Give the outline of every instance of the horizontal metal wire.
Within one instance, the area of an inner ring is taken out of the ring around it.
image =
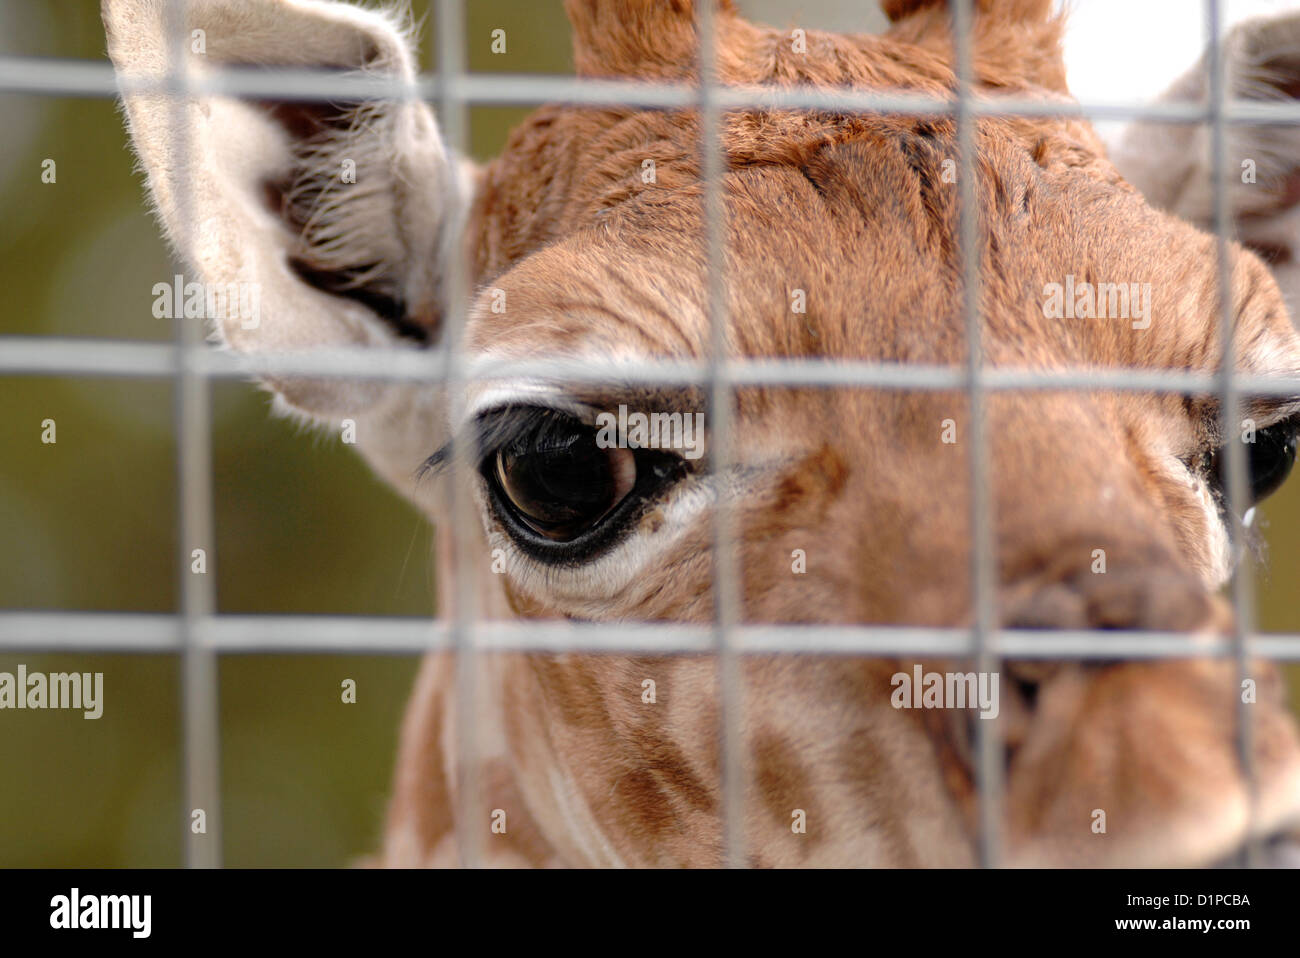
[[[411,654],[452,648],[449,622],[423,618],[338,616],[216,615],[197,618],[193,624],[198,645],[220,653]],[[668,623],[599,623],[477,620],[472,637],[476,648],[484,651],[673,654],[713,653],[716,637],[712,626]],[[182,650],[182,626],[178,617],[166,613],[0,612],[0,652],[171,653]],[[907,626],[741,625],[734,628],[734,649],[747,654],[805,654],[966,657],[971,651],[970,629]],[[995,642],[1005,658],[1114,660],[1231,656],[1232,638],[1163,632],[1104,630],[1000,630]],[[1249,638],[1252,653],[1266,659],[1300,662],[1300,633],[1256,633]]]
[[[699,102],[699,88],[692,84],[594,79],[558,75],[474,74],[445,78],[430,73],[408,83],[392,78],[303,69],[209,69],[188,78],[188,89],[195,94],[308,101],[438,99],[447,96],[474,106],[537,105],[558,102],[580,105],[658,108],[696,108]],[[114,98],[125,93],[170,93],[178,88],[166,77],[118,77],[110,63],[90,60],[14,57],[0,57],[0,93]],[[956,115],[957,100],[894,92],[803,87],[727,86],[716,91],[716,101],[722,109],[776,109],[932,115]],[[1211,105],[1194,102],[1134,102],[1054,100],[983,96],[971,100],[970,113],[979,116],[1042,116],[1200,124],[1211,121]],[[1226,100],[1223,121],[1230,125],[1300,125],[1300,102],[1231,100]]]
[[[447,375],[448,354],[442,349],[327,348],[285,352],[240,354],[201,347],[189,352],[186,360],[193,372],[213,378],[242,380],[253,374],[299,375],[332,378],[442,383]],[[171,343],[62,338],[0,336],[0,375],[175,378],[177,348]],[[733,359],[723,364],[728,380],[740,386],[843,387],[938,390],[967,388],[971,379],[965,366],[914,365],[817,358],[799,359]],[[1080,367],[1053,369],[990,367],[978,374],[983,387],[995,390],[1103,390],[1194,394],[1216,392],[1222,383],[1218,374],[1133,367]],[[581,383],[678,384],[708,385],[711,377],[706,362],[652,359],[594,364],[586,360],[554,358],[476,360],[458,377],[462,382],[522,378],[547,378]],[[1239,374],[1233,379],[1242,393],[1267,397],[1300,397],[1300,375],[1278,376]]]

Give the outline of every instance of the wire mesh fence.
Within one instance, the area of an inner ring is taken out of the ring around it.
[[[726,859],[736,866],[747,862],[741,825],[742,759],[738,657],[754,653],[973,657],[982,672],[997,672],[1003,658],[1107,660],[1214,656],[1234,658],[1244,676],[1250,656],[1300,663],[1300,634],[1256,633],[1249,569],[1235,577],[1230,592],[1236,623],[1230,635],[1184,635],[1161,632],[1001,629],[995,616],[988,465],[982,419],[986,396],[1004,390],[1106,390],[1218,395],[1226,435],[1235,433],[1244,396],[1300,396],[1300,379],[1240,373],[1234,369],[1228,247],[1233,222],[1222,185],[1227,168],[1226,129],[1242,125],[1300,125],[1300,106],[1229,100],[1221,57],[1210,53],[1208,102],[1137,104],[1031,100],[973,94],[971,0],[951,2],[957,41],[957,96],[945,99],[863,90],[745,88],[722,85],[717,76],[713,5],[699,5],[700,84],[470,74],[461,52],[466,0],[437,0],[438,69],[413,83],[308,70],[173,70],[163,84],[118,77],[107,63],[0,58],[0,91],[68,98],[158,92],[178,98],[200,95],[304,101],[423,100],[436,104],[443,135],[452,150],[467,153],[466,111],[473,106],[552,104],[698,110],[702,120],[709,276],[710,353],[702,362],[644,361],[606,369],[562,358],[474,360],[465,348],[466,290],[461,261],[448,268],[442,315],[450,318],[444,342],[432,349],[334,349],[242,355],[212,350],[195,324],[181,324],[177,343],[110,342],[13,336],[0,338],[0,374],[151,378],[175,382],[181,567],[195,543],[213,544],[209,390],[212,381],[273,373],[442,384],[450,410],[468,383],[526,377],[696,386],[707,390],[719,471],[728,463],[733,391],[746,385],[965,391],[972,417],[972,624],[969,628],[770,626],[741,621],[734,520],[725,507],[714,511],[714,625],[710,626],[480,621],[473,575],[457,576],[452,613],[435,619],[251,616],[218,614],[211,576],[182,575],[178,614],[0,612],[0,650],[172,652],[182,659],[186,807],[207,810],[207,833],[198,837],[185,827],[191,866],[219,866],[221,789],[218,771],[217,656],[274,652],[411,653],[438,650],[457,653],[462,823],[477,809],[474,658],[479,652],[712,653],[718,657]],[[986,368],[981,344],[984,322],[977,304],[981,276],[973,189],[975,124],[985,117],[1088,117],[1207,125],[1211,130],[1223,356],[1218,375],[1176,370]],[[958,129],[967,360],[964,368],[813,359],[749,359],[726,354],[723,118],[734,110],[797,110],[952,117]],[[998,723],[979,723],[976,746],[983,865],[999,865],[1002,770]],[[475,561],[472,511],[452,505],[454,547],[461,570]],[[1238,516],[1245,501],[1245,451],[1228,442],[1227,499]],[[172,64],[186,64],[187,0],[171,0]],[[1238,753],[1249,780],[1252,754],[1249,710],[1238,707]],[[1204,0],[1210,51],[1217,51],[1222,17],[1218,0]],[[467,828],[459,837],[466,864],[480,863],[477,832]],[[186,129],[178,107],[175,139],[183,143]]]

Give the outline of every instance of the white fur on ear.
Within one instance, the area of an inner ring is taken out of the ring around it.
[[[449,156],[429,107],[415,99],[354,104],[336,117],[317,107],[307,125],[282,122],[272,105],[212,96],[178,99],[156,91],[124,96],[126,119],[164,232],[196,281],[206,289],[255,291],[256,316],[227,307],[212,318],[221,341],[239,353],[291,351],[320,347],[420,348],[423,344],[401,334],[417,330],[436,340],[446,244],[458,241],[473,185],[473,166]],[[188,0],[184,68],[193,73],[253,66],[361,71],[413,83],[417,73],[409,36],[409,17],[320,0]],[[358,444],[382,474],[409,480],[422,458],[441,441],[442,417],[422,386],[270,375],[262,379],[290,408],[320,420],[373,420],[371,428],[359,428]],[[168,35],[167,0],[103,0],[109,54],[121,75],[154,84],[165,80],[171,67],[172,39]],[[375,432],[385,429],[408,437],[420,430],[418,450]]]

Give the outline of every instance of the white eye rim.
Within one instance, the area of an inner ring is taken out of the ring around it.
[[[568,396],[560,384],[539,380],[526,380],[506,385],[498,383],[479,384],[470,390],[462,413],[453,424],[453,434],[459,434],[470,426],[483,414],[513,406],[533,406],[546,408],[574,418],[585,424],[593,424],[597,410]]]

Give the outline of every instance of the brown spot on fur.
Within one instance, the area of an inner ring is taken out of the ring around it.
[[[718,805],[713,792],[692,768],[679,746],[664,734],[644,728],[637,740],[627,743],[633,752],[641,758],[644,768],[653,772],[656,780],[662,783],[672,794],[681,798],[691,809],[712,815]]]
[[[661,833],[672,828],[676,820],[672,802],[668,793],[661,785],[655,771],[644,768],[631,768],[618,775],[613,785],[613,800],[631,813],[650,839],[658,839]]]
[[[847,465],[838,451],[830,445],[824,445],[802,459],[788,471],[776,488],[774,509],[768,514],[770,518],[784,519],[790,522],[814,521],[824,516],[831,504],[842,492],[845,487],[849,472]]]
[[[834,758],[841,771],[841,779],[855,784],[864,815],[868,817],[870,826],[879,832],[897,864],[902,867],[912,867],[918,863],[905,827],[899,816],[904,810],[883,799],[893,788],[891,781],[896,772],[877,745],[865,734],[856,734],[844,740]]]
[[[764,729],[755,736],[750,757],[754,765],[754,772],[759,799],[777,826],[789,831],[793,819],[792,814],[797,808],[806,811],[808,831],[800,839],[814,846],[825,839],[825,829],[816,827],[823,820],[816,806],[815,796],[809,793],[808,786],[813,779],[788,739],[773,731]]]

